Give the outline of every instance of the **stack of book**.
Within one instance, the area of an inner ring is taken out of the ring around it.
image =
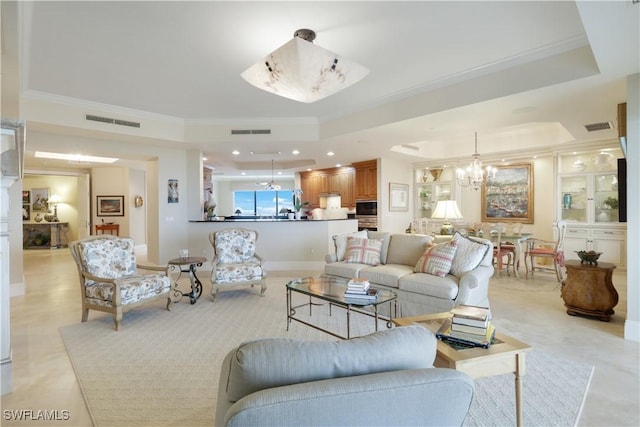
[[[475,346],[488,348],[492,343],[495,333],[495,328],[490,321],[491,316],[489,308],[465,305],[461,305],[451,310],[452,315],[451,318],[444,322],[437,334],[438,338],[471,347]]]
[[[348,282],[346,291],[344,295],[346,300],[352,302],[361,303],[369,301],[375,301],[378,295],[378,289],[371,288],[368,280],[360,278],[353,278]]]

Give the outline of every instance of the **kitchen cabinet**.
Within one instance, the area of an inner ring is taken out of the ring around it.
[[[568,225],[565,240],[565,258],[570,259],[579,259],[575,252],[581,250],[593,250],[602,253],[598,261],[609,262],[624,268],[626,263],[626,225],[618,221],[618,191],[617,158],[623,155],[616,149],[614,150],[559,156],[557,204],[558,219],[566,220]]]
[[[377,200],[377,160],[368,160],[370,161],[358,162],[354,162],[353,165],[355,169],[355,200]]]
[[[452,168],[419,168],[414,171],[415,177],[415,187],[416,191],[415,200],[418,202],[414,204],[415,215],[415,219],[424,218],[430,219],[436,207],[438,201],[443,200],[452,200],[455,187],[453,180],[453,172]]]
[[[320,207],[319,199],[321,194],[336,193],[340,194],[342,207],[352,208],[355,207],[354,192],[355,169],[351,167],[341,167],[305,172],[300,172],[300,176],[301,188],[303,192],[303,201],[310,201],[310,208],[316,208]]]

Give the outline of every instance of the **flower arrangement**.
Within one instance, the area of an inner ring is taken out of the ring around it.
[[[295,191],[294,189],[294,208],[296,212],[300,212],[302,208],[303,207],[307,206],[311,203],[308,201],[301,202],[301,196],[304,192],[300,189],[296,189]]]

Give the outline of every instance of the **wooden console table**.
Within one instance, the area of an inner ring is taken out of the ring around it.
[[[614,312],[613,308],[618,304],[618,294],[613,285],[612,276],[615,265],[610,263],[600,262],[596,265],[584,264],[576,260],[568,260],[564,262],[567,270],[567,278],[562,284],[561,294],[569,315],[581,314],[598,318],[603,321],[609,321]]]
[[[119,236],[119,224],[102,224],[100,225],[95,225],[95,228],[96,234],[105,234],[108,232],[109,234]]]

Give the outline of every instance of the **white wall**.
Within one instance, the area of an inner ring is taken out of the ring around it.
[[[91,169],[91,198],[92,224],[93,226],[91,232],[95,235],[95,225],[111,222],[119,225],[119,235],[124,236],[131,237],[130,232],[129,219],[133,203],[130,200],[129,188],[130,176],[128,168],[110,167],[97,167]],[[124,196],[124,216],[98,216],[97,196]]]
[[[378,217],[379,219],[378,230],[394,233],[404,233],[413,220],[414,206],[414,193],[413,180],[414,182],[413,166],[412,162],[393,159],[378,159]],[[408,184],[408,192],[409,202],[407,211],[390,211],[389,194],[390,196],[389,183]]]
[[[640,193],[638,189],[640,185],[640,74],[636,74],[627,78],[627,141],[628,145],[627,158],[627,247],[627,318],[625,322],[625,339],[640,341],[640,265],[638,261],[640,250]]]
[[[127,207],[124,213],[128,213],[129,234],[134,240],[136,245],[145,245],[147,232],[146,217],[147,204],[145,171],[131,169],[129,172],[129,197],[125,202]],[[135,207],[135,197],[140,195],[143,199],[143,205],[139,207]]]

